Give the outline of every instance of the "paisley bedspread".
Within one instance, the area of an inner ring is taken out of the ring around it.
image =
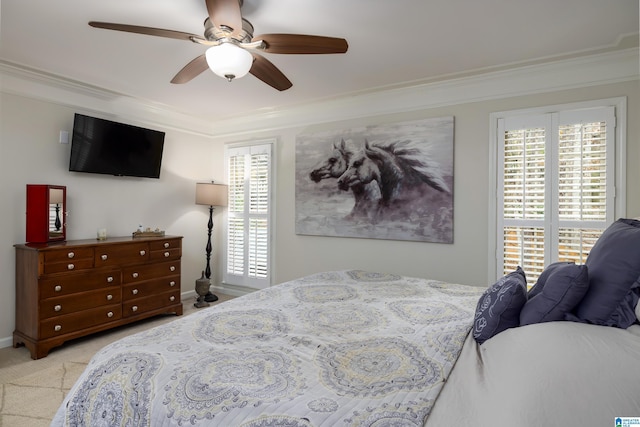
[[[246,427],[423,426],[471,328],[476,302],[485,289],[430,280],[358,271],[320,273],[274,286],[200,311],[147,331],[121,339],[99,351],[93,358],[58,410],[51,426],[237,426]]]

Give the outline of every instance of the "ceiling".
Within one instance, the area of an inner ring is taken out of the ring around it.
[[[348,53],[340,55],[287,55],[265,54],[294,84],[290,90],[279,92],[250,75],[230,83],[208,71],[186,84],[176,85],[169,82],[182,67],[206,50],[204,46],[184,41],[93,28],[86,24],[93,20],[169,29],[202,35],[207,10],[203,0],[0,0],[0,60],[129,96],[169,110],[211,120],[292,107],[318,101],[391,87],[398,87],[537,62],[638,45],[639,0],[535,0],[393,0],[244,0],[243,16],[255,26],[255,33],[301,33],[345,38],[349,44]]]

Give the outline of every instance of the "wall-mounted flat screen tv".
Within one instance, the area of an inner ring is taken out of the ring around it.
[[[83,172],[124,176],[159,178],[160,173],[165,132],[130,125],[88,116],[76,113],[74,119],[69,170],[77,172]]]

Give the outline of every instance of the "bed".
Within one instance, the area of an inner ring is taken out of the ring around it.
[[[421,425],[431,409],[455,361],[469,331],[477,301],[484,289],[429,280],[357,271],[336,271],[316,274],[240,297],[111,344],[95,355],[59,410],[52,425],[136,425],[154,426],[199,425],[239,426],[349,426],[380,425],[381,420],[396,420],[404,425]]]
[[[615,425],[615,417],[640,417],[640,334],[638,298],[640,287],[640,239],[629,247],[616,236],[615,246],[627,254],[622,262],[637,259],[637,275],[618,304],[634,307],[617,310],[605,319],[590,319],[574,307],[554,321],[567,296],[578,288],[581,301],[602,301],[589,295],[598,285],[589,278],[587,289],[579,285],[585,270],[566,263],[550,267],[531,290],[522,289],[521,272],[510,273],[489,288],[356,270],[323,272],[264,289],[200,311],[142,333],[123,338],[98,352],[66,397],[51,426],[237,426],[241,427],[426,426],[598,426]],[[552,309],[538,313],[539,301],[547,303],[563,280],[570,283]],[[602,264],[619,268],[609,251],[601,251],[597,243],[592,253],[604,252],[602,263],[591,261],[596,280]],[[538,321],[522,316],[529,302]],[[624,318],[630,325],[606,324]],[[490,326],[499,311],[498,328]],[[506,302],[506,309],[498,311],[498,305]],[[640,231],[640,222],[632,225]]]

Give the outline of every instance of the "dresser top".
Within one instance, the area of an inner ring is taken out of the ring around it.
[[[130,236],[110,237],[105,240],[91,239],[73,240],[69,240],[61,242],[37,243],[27,243],[14,245],[14,247],[21,249],[36,250],[53,250],[64,247],[90,246],[100,246],[125,243],[130,242],[138,242],[159,241],[169,239],[182,239],[182,236],[165,235],[165,236],[134,237]]]

